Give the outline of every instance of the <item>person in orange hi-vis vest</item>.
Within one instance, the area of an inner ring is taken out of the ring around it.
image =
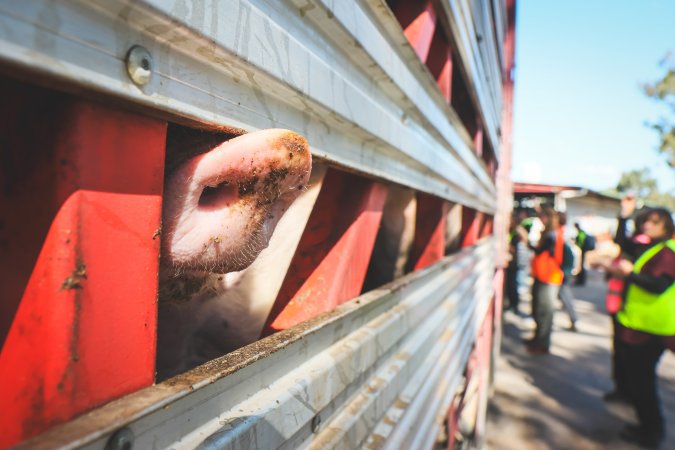
[[[534,336],[526,342],[528,352],[534,354],[545,354],[549,353],[555,305],[564,276],[562,268],[564,238],[562,228],[559,221],[559,216],[553,208],[543,207],[539,213],[539,218],[544,226],[540,241],[536,247],[532,246],[535,255],[532,262],[532,274],[534,281],[532,292],[532,310],[536,325]],[[524,240],[526,239],[525,230],[519,230]]]

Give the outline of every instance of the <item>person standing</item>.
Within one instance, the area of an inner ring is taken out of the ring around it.
[[[629,398],[626,377],[626,363],[623,354],[623,344],[619,337],[617,315],[625,301],[625,281],[623,277],[610,276],[608,280],[608,289],[606,301],[606,307],[611,316],[613,329],[612,342],[612,377],[614,384],[614,389],[604,394],[603,399],[608,402],[628,402]],[[618,225],[614,241],[620,248],[620,255],[609,264],[618,265],[624,259],[634,263],[651,245],[651,239],[642,232],[644,220],[650,214],[644,212],[636,213],[636,206],[637,202],[635,196],[628,194],[621,201],[621,210],[618,220]],[[635,232],[629,233],[628,221],[633,218]]]
[[[621,433],[623,439],[641,445],[656,448],[664,438],[665,426],[658,396],[656,367],[666,347],[675,352],[675,241],[672,237],[675,232],[675,226],[670,212],[663,208],[655,208],[647,214],[641,229],[651,241],[651,246],[633,263],[624,259],[618,265],[605,267],[610,274],[625,278],[625,302],[622,310],[617,313],[618,332],[626,368],[626,384],[630,401],[636,412],[639,422],[637,426],[627,425]]]
[[[534,337],[527,342],[527,352],[534,354],[549,354],[555,304],[564,275],[561,268],[563,253],[564,238],[560,227],[558,214],[551,207],[543,207],[538,215],[544,227],[544,231],[537,246],[532,248],[534,255],[532,263],[532,275],[534,279],[532,290],[533,314],[536,325]],[[523,240],[527,240],[525,229],[519,228]]]
[[[570,246],[565,241],[563,248],[563,256],[561,266],[563,273],[563,280],[559,292],[559,297],[562,302],[563,306],[569,317],[570,321],[569,331],[577,332],[578,330],[576,325],[578,317],[574,307],[574,295],[570,287],[570,282],[572,275],[572,271],[574,267],[574,254]],[[562,212],[559,212],[559,223],[564,235],[564,230],[567,220],[566,214]]]
[[[509,301],[508,306],[504,309],[519,315],[519,306],[520,300],[518,280],[518,271],[520,265],[518,247],[521,242],[521,236],[516,232],[517,224],[517,219],[515,213],[511,218],[509,241],[509,261],[506,269],[505,286],[505,292]]]
[[[585,265],[586,256],[586,252],[595,248],[594,238],[586,233],[581,227],[579,223],[575,223],[574,225],[577,230],[577,234],[575,242],[581,251],[580,270],[576,278],[576,285],[581,286],[586,284],[587,273]]]

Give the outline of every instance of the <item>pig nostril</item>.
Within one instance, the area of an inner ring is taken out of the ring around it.
[[[235,186],[231,185],[231,183],[225,181],[214,186],[205,185],[203,189],[198,202],[199,206],[203,208],[212,208],[225,207],[237,200],[237,195]]]

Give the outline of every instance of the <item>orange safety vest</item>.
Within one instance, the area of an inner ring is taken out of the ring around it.
[[[564,235],[561,227],[556,234],[555,248],[553,257],[548,251],[544,251],[533,258],[532,265],[532,276],[537,280],[544,283],[556,285],[561,285],[563,280],[564,275],[561,266],[563,258]]]

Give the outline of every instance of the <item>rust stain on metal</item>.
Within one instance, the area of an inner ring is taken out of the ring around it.
[[[380,390],[384,387],[385,387],[387,383],[386,380],[385,380],[380,377],[376,377],[368,384],[367,389],[369,393],[374,393]]]
[[[383,418],[383,423],[384,423],[392,427],[396,425],[396,422],[393,420],[387,415],[386,414]]]
[[[400,360],[402,361],[406,361],[410,359],[412,355],[408,352],[402,351],[400,352],[398,352],[395,357]]]
[[[370,441],[367,446],[366,448],[371,449],[377,449],[381,448],[384,444],[386,440],[385,437],[384,437],[379,434],[373,433],[370,437]]]
[[[402,409],[400,410],[406,409],[409,404],[410,403],[406,401],[399,398],[397,398],[393,406],[398,409]]]
[[[61,286],[60,290],[83,289],[82,282],[87,278],[86,271],[86,265],[81,261],[77,261],[76,267],[71,275],[65,279]]]

